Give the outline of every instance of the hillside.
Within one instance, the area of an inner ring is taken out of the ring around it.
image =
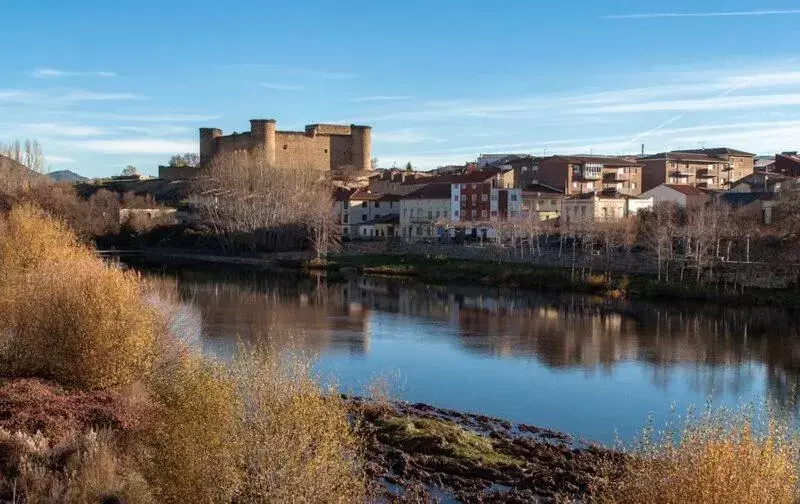
[[[80,175],[69,170],[61,170],[48,173],[47,176],[54,181],[58,182],[77,183],[89,182],[89,179]]]

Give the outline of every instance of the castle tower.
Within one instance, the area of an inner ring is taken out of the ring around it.
[[[352,150],[353,156],[353,164],[356,170],[361,171],[369,171],[371,168],[371,126],[363,126],[351,125]]]
[[[274,167],[276,159],[276,143],[275,139],[276,129],[276,121],[273,119],[255,119],[250,120],[251,128],[250,132],[251,142],[251,149],[263,149],[268,164]]]
[[[217,128],[200,128],[200,162],[201,166],[207,166],[216,152],[217,137],[222,136],[222,130]]]

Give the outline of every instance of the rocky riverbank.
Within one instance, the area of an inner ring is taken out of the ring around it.
[[[375,480],[383,481],[387,500],[399,502],[529,503],[586,502],[603,487],[608,479],[618,473],[624,462],[624,455],[599,446],[577,441],[566,434],[485,416],[438,408],[423,404],[391,403],[353,398],[349,399],[352,411],[359,424],[365,443],[368,472]]]

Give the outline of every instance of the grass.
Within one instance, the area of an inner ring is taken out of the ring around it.
[[[401,416],[403,417],[386,417],[377,421],[381,434],[389,444],[400,446],[411,452],[445,456],[451,458],[476,464],[496,466],[511,465],[521,465],[523,461],[515,457],[497,451],[489,438],[468,430],[456,424],[431,418]]]
[[[309,269],[323,269],[335,273],[345,268],[355,270],[363,274],[415,278],[426,283],[446,285],[454,284],[517,288],[562,292],[574,292],[618,298],[639,299],[679,299],[731,303],[743,305],[781,305],[794,307],[797,303],[797,292],[790,289],[771,289],[749,288],[744,293],[728,294],[721,292],[713,285],[699,284],[691,280],[680,283],[663,284],[652,275],[627,275],[613,274],[609,277],[598,273],[582,276],[582,268],[576,268],[574,277],[570,268],[534,266],[522,263],[456,259],[439,256],[381,254],[358,254],[354,255],[334,255],[323,261],[306,262],[302,266]]]
[[[734,413],[719,411],[705,413],[700,419],[689,419],[680,430],[669,430],[655,440],[647,432],[640,443],[629,450],[632,456],[620,479],[613,480],[605,490],[600,492],[600,501],[610,504],[683,504],[706,503],[749,504],[795,504],[800,498],[798,483],[798,470],[800,466],[800,441],[790,426],[772,419],[761,425],[745,412]]]

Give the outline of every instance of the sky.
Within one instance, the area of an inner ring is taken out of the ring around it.
[[[249,130],[249,118],[275,118],[279,129],[302,129],[305,124],[326,122],[365,124],[373,126],[373,155],[382,167],[412,165],[423,170],[473,160],[481,153],[528,153],[538,155],[581,153],[619,155],[684,148],[727,146],[761,154],[800,149],[800,1],[601,1],[590,0],[550,2],[515,0],[365,2],[240,0],[234,3],[198,0],[84,0],[80,2],[1,0],[5,20],[0,36],[4,62],[0,71],[0,142],[35,137],[43,144],[50,170],[68,169],[89,177],[117,175],[128,163],[151,175],[175,153],[197,152],[199,127],[220,127],[227,133]]]

